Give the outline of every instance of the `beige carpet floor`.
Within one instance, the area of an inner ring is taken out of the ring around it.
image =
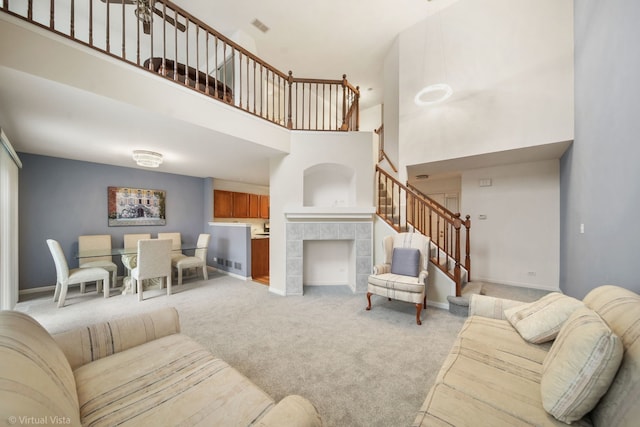
[[[182,332],[192,337],[237,369],[278,401],[289,394],[300,394],[311,400],[318,409],[327,427],[384,426],[407,426],[412,423],[441,365],[465,319],[451,314],[445,310],[429,307],[423,314],[423,326],[415,325],[415,305],[373,296],[373,310],[365,312],[366,298],[362,293],[354,295],[347,286],[306,286],[304,296],[284,297],[273,294],[263,285],[212,272],[208,281],[192,280],[179,287],[174,285],[174,294],[168,297],[163,290],[145,290],[143,302],[138,302],[136,295],[121,295],[114,289],[110,298],[106,299],[94,292],[80,294],[78,288],[70,288],[65,307],[58,309],[52,300],[52,293],[30,295],[17,304],[16,309],[30,314],[52,332],[167,306],[175,306],[180,314]]]

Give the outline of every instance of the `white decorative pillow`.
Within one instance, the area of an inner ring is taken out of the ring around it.
[[[581,301],[557,292],[552,292],[533,302],[504,310],[505,317],[526,341],[537,344],[543,343],[555,339],[563,324],[575,310],[584,306]]]
[[[565,323],[544,360],[541,381],[541,396],[544,409],[558,420],[568,423],[578,420],[593,409],[608,389],[616,374],[623,356],[623,346],[619,338],[597,314],[585,306],[576,310]]]

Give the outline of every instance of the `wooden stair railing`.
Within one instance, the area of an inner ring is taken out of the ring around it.
[[[346,75],[334,80],[296,78],[291,71],[285,74],[168,0],[155,0],[149,3],[154,10],[149,12],[149,22],[136,19],[136,5],[130,2],[115,0],[0,0],[0,11],[23,20],[87,47],[146,70],[268,121],[292,130],[358,131],[359,127],[359,89],[347,81]]]
[[[408,185],[404,185],[377,165],[376,167],[378,199],[377,208],[377,215],[386,222],[398,232],[413,230],[430,237],[435,249],[435,254],[431,254],[430,258],[436,267],[453,280],[456,286],[456,296],[461,296],[462,286],[462,267],[467,271],[467,281],[470,281],[471,268],[470,249],[470,231],[471,223],[469,214],[462,220],[460,213],[453,213],[435,201]],[[464,237],[464,258],[462,254],[462,241]]]

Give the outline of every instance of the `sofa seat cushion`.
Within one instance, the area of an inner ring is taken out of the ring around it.
[[[545,411],[541,402],[540,385],[543,363],[550,347],[550,343],[538,345],[526,342],[507,320],[491,319],[473,315],[465,323],[442,367],[430,392],[414,422],[413,426],[466,425],[478,425],[481,419],[482,425],[499,426],[529,425],[544,426],[566,426]],[[574,425],[591,425],[588,420],[581,420]]]
[[[181,334],[173,334],[124,351],[82,366],[74,371],[77,387],[82,425],[102,426],[125,425],[135,426],[146,425],[165,425],[169,418],[173,425],[195,425],[202,426],[225,425],[240,425],[247,426],[259,419],[273,407],[274,401],[245,377],[223,361],[212,356],[210,352],[193,340]]]

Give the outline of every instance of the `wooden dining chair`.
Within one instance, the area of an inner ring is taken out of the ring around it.
[[[78,250],[80,253],[88,251],[99,251],[110,252],[112,247],[110,235],[81,235],[78,239]],[[79,268],[92,268],[96,267],[103,268],[111,273],[111,287],[115,287],[117,280],[117,274],[118,266],[114,263],[111,255],[98,257],[93,257],[79,258]],[[84,293],[85,283],[81,283],[81,293]]]
[[[143,301],[143,285],[142,281],[146,279],[159,278],[166,280],[167,295],[171,295],[171,261],[172,241],[169,239],[144,239],[138,241],[137,262],[137,266],[131,271],[132,289],[135,289],[137,283],[138,300]]]
[[[96,267],[92,268],[83,268],[69,269],[65,255],[58,241],[51,239],[46,241],[54,261],[57,276],[54,294],[54,302],[58,299],[58,308],[63,308],[69,285],[96,281],[96,289],[98,294],[103,286],[104,288],[104,298],[108,297],[109,272],[103,268]]]

